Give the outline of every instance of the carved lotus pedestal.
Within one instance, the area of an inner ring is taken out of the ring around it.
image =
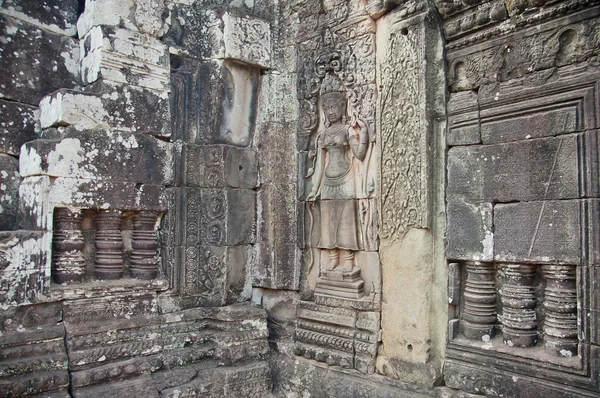
[[[317,281],[315,294],[326,295],[349,299],[359,299],[364,296],[364,282],[360,276],[360,268],[354,267],[351,272],[327,271],[323,271]]]

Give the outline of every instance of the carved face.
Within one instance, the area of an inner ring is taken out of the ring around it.
[[[331,93],[322,95],[322,100],[321,104],[322,110],[325,116],[329,121],[329,122],[334,123],[342,119],[345,112],[345,102],[344,97],[342,93]]]

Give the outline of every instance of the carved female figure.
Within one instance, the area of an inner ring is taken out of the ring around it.
[[[312,179],[312,188],[307,198],[308,201],[319,201],[321,215],[319,248],[328,252],[329,262],[325,269],[330,272],[342,265],[341,272],[351,272],[354,266],[355,251],[361,250],[359,231],[359,211],[357,190],[360,190],[361,179],[356,175],[357,163],[364,161],[369,145],[369,137],[367,128],[364,122],[356,118],[350,123],[346,122],[347,106],[345,86],[337,76],[328,73],[323,80],[320,90],[320,106],[324,121],[316,139],[317,150],[314,154],[314,166],[309,171],[307,177]]]

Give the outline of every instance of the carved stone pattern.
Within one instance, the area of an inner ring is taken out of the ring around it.
[[[381,238],[397,238],[410,227],[423,225],[424,201],[422,188],[421,135],[423,128],[420,115],[422,107],[422,65],[416,61],[423,58],[420,32],[415,28],[409,28],[406,36],[397,31],[391,35],[385,57],[386,61],[381,72],[381,88],[379,97],[381,113],[380,117],[381,183],[380,191],[381,199],[382,224],[379,231]]]
[[[505,282],[500,292],[503,308],[502,313],[499,317],[503,325],[503,335],[504,343],[510,346],[525,347],[535,346],[537,340],[536,301],[535,292],[535,288],[533,284],[537,266],[534,265],[522,264],[505,264],[502,266]]]
[[[588,7],[598,3],[598,0],[574,0],[567,2],[555,3],[553,7],[548,7],[538,13],[533,13],[529,15],[524,15],[518,18],[512,18],[514,27],[521,29],[531,25],[538,25],[547,21],[578,10],[584,7]],[[448,50],[458,49],[464,47],[500,36],[506,34],[506,25],[501,24],[477,34],[472,34],[445,45]]]
[[[158,237],[155,228],[157,217],[156,212],[150,211],[139,211],[136,215],[133,221],[132,245],[133,251],[131,255],[131,267],[132,275],[137,278],[149,280],[157,278],[158,273],[158,266],[159,262],[158,249]]]
[[[546,280],[545,296],[543,305],[546,310],[546,314],[543,329],[545,336],[545,345],[547,350],[555,354],[569,357],[577,354],[578,340],[577,290],[576,283],[576,267],[568,265],[542,265],[542,273]]]
[[[54,213],[54,236],[53,240],[52,271],[53,280],[57,283],[81,281],[85,276],[85,261],[83,251],[85,244],[84,238],[81,229],[82,215],[80,210],[74,210],[66,209],[56,209]]]
[[[187,294],[195,294],[197,290],[196,283],[197,279],[198,257],[199,253],[197,247],[187,247],[185,250],[185,281],[184,292]]]
[[[122,257],[123,242],[121,232],[121,211],[117,210],[99,210],[96,221],[97,229],[95,243],[96,247],[95,276],[101,279],[120,279],[123,275],[123,255]]]
[[[466,263],[467,279],[465,288],[463,293],[464,307],[464,312],[462,316],[463,334],[470,339],[479,340],[486,337],[491,338],[495,335],[495,324],[497,320],[496,309],[496,305],[497,295],[496,290],[493,264],[489,263],[476,263]]]

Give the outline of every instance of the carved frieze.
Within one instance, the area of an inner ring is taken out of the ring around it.
[[[375,369],[375,358],[379,341],[380,321],[380,312],[358,311],[350,308],[332,307],[309,302],[300,302],[297,312],[296,343],[294,349],[296,355],[326,363],[332,366],[338,366],[348,369],[356,369],[364,373],[373,373]]]
[[[427,152],[425,144],[425,129],[421,112],[424,106],[424,92],[420,60],[423,59],[422,33],[419,26],[412,25],[390,35],[386,48],[381,50],[385,54],[380,67],[379,120],[380,135],[379,139],[381,171],[380,179],[381,205],[381,224],[379,230],[381,239],[392,239],[400,237],[411,227],[427,226],[427,193],[425,156]]]

